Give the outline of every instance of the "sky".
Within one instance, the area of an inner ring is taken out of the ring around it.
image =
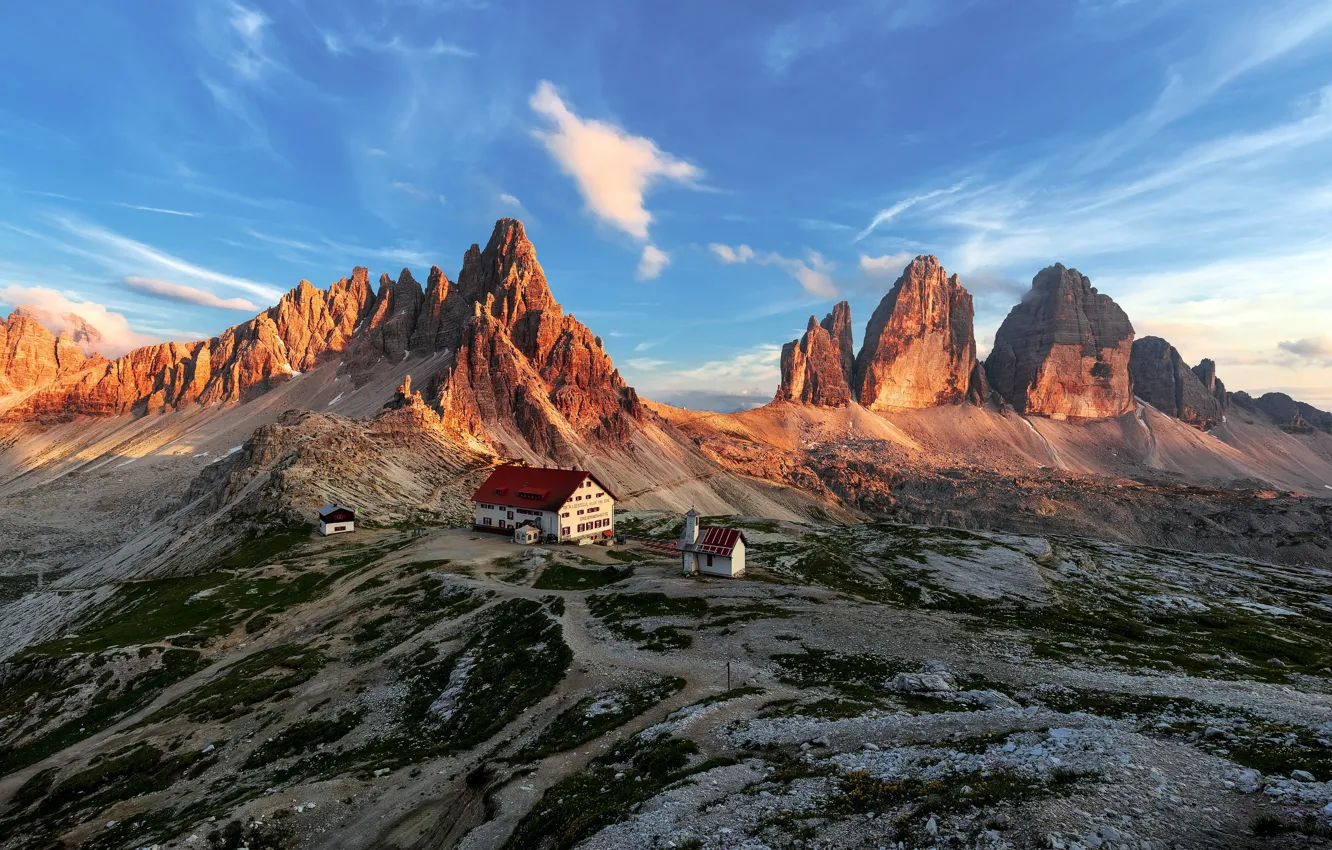
[[[8,40],[0,65],[0,308],[33,303],[55,316],[73,310],[103,331],[107,355],[155,340],[205,338],[256,314],[303,278],[323,287],[364,264],[376,275],[410,267],[420,281],[433,263],[455,278],[468,244],[486,241],[497,217],[523,220],[558,301],[600,335],[627,380],[650,399],[728,411],[768,402],[777,386],[779,347],[843,297],[851,303],[857,346],[871,312],[913,255],[935,253],[975,296],[980,352],[1038,270],[1057,261],[1078,269],[1126,309],[1139,335],[1165,336],[1191,364],[1210,356],[1230,389],[1283,392],[1332,409],[1332,0],[869,0],[765,3],[430,0],[202,0],[191,2],[46,0],[6,10]]]

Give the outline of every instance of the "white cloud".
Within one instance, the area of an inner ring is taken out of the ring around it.
[[[746,244],[742,244],[734,248],[725,244],[713,243],[709,245],[709,249],[725,264],[744,263],[754,258],[755,254],[751,247]]]
[[[670,262],[670,255],[650,243],[644,247],[637,269],[637,276],[639,280],[656,279]]]
[[[657,369],[662,366],[668,365],[669,361],[649,358],[633,358],[625,361],[626,364],[635,369],[642,371],[649,371]]]
[[[124,278],[124,284],[131,289],[167,300],[206,307],[234,310],[258,311],[258,307],[253,303],[243,298],[222,298],[211,292],[196,288],[154,278],[131,275]]]
[[[473,51],[438,37],[428,45],[420,46],[411,44],[400,36],[396,35],[384,40],[375,38],[360,30],[347,34],[320,30],[320,36],[329,54],[340,57],[359,51],[395,55],[406,58],[412,58],[446,56],[460,58],[474,58],[477,54]]]
[[[646,241],[653,216],[645,207],[645,194],[654,184],[665,181],[693,187],[704,176],[701,169],[662,150],[650,139],[632,135],[614,124],[597,120],[585,120],[573,112],[550,82],[542,81],[529,100],[530,107],[551,124],[550,129],[533,131],[563,171],[574,179],[588,210],[597,217],[637,239]]]
[[[121,202],[117,202],[116,205],[126,208],[131,209],[183,217],[197,217],[199,213],[175,210],[174,209],[145,206]]]
[[[1150,109],[1103,138],[1083,165],[1094,168],[1102,166],[1153,137],[1157,132],[1200,109],[1235,80],[1280,59],[1311,42],[1324,41],[1332,30],[1332,3],[1288,1],[1284,3],[1255,4],[1246,14],[1215,17],[1223,28],[1209,32],[1204,50],[1171,65],[1166,72],[1166,83]]]
[[[516,196],[502,191],[498,196],[501,203],[511,206],[518,207],[522,206],[521,201]]]
[[[132,239],[89,223],[69,218],[57,217],[55,222],[69,233],[115,252],[113,256],[91,254],[91,258],[96,259],[112,270],[125,274],[140,274],[144,264],[177,273],[193,279],[224,285],[253,294],[270,303],[276,302],[282,293],[270,286],[243,278],[224,274],[189,262]]]
[[[376,157],[384,157],[388,155],[386,151],[380,148],[372,147],[368,147],[365,152],[367,156]]]
[[[15,307],[22,305],[36,308],[40,321],[55,333],[74,329],[76,325],[65,318],[67,314],[74,314],[92,325],[102,335],[102,340],[97,346],[99,353],[112,358],[119,356],[134,348],[157,342],[157,338],[134,331],[124,316],[96,302],[73,299],[54,289],[8,284],[0,288],[0,303]]]
[[[819,252],[809,251],[804,259],[786,257],[774,252],[758,253],[745,244],[734,247],[713,242],[709,247],[723,264],[754,262],[761,265],[775,265],[781,268],[799,283],[805,291],[814,296],[829,297],[836,295],[838,291],[830,276],[835,267],[835,263],[825,260]]]
[[[874,231],[879,226],[895,218],[903,212],[917,204],[958,192],[963,188],[963,182],[947,188],[933,190],[926,193],[901,200],[889,207],[881,210],[874,216],[866,228],[857,234],[853,241],[859,242]]]
[[[913,259],[915,255],[910,252],[903,251],[879,256],[870,256],[862,253],[859,257],[859,267],[862,272],[871,276],[898,276]]]
[[[392,187],[402,193],[418,201],[423,201],[430,198],[430,193],[421,187],[409,182],[399,181],[392,182]]]
[[[266,67],[272,64],[265,49],[265,30],[271,22],[263,13],[234,2],[228,3],[230,11],[228,22],[239,38],[239,44],[231,58],[231,65],[238,75],[247,80],[258,80],[263,74]]]
[[[653,382],[654,386],[679,389],[694,389],[705,387],[716,390],[733,390],[771,385],[775,387],[780,378],[780,363],[781,347],[777,345],[763,344],[741,352],[728,359],[710,361],[692,369],[678,370],[662,376]]]

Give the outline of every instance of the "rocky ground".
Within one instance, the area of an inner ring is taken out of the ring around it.
[[[525,548],[462,530],[368,531],[323,541],[300,533],[260,538],[188,575],[90,588],[78,608],[44,607],[55,590],[12,576],[0,601],[8,624],[18,611],[72,611],[41,644],[11,628],[0,680],[0,848],[76,847],[719,848],[1053,847],[1080,848],[1304,847],[1332,845],[1332,572],[1092,541],[877,524],[843,527],[735,518],[750,540],[750,571],[744,580],[691,580],[647,546]],[[621,528],[639,539],[674,537],[678,517],[643,511],[621,516]]]

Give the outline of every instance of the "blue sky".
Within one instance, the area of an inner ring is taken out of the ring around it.
[[[559,300],[600,335],[628,379],[650,398],[726,409],[767,401],[776,385],[778,347],[843,296],[851,301],[857,333],[911,255],[935,252],[977,297],[977,339],[986,350],[999,322],[1039,268],[1057,261],[1078,268],[1127,309],[1139,333],[1165,335],[1191,363],[1210,355],[1231,389],[1284,390],[1328,409],[1332,398],[1332,0],[1257,3],[1220,0],[867,0],[845,3],[673,3],[378,0],[94,4],[56,0],[7,10],[8,43],[0,64],[0,306],[31,302],[57,314],[71,305],[103,330],[113,354],[142,341],[207,337],[254,314],[303,277],[324,286],[361,264],[377,273],[411,267],[421,281],[432,263],[455,276],[467,244],[485,240],[498,216],[524,220]]]

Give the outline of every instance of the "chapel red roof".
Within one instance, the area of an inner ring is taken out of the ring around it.
[[[482,485],[472,494],[471,501],[540,510],[558,510],[575,492],[585,479],[591,478],[614,499],[614,495],[604,483],[593,474],[584,470],[530,467],[514,465],[496,467]]]
[[[721,527],[706,527],[699,527],[699,535],[692,547],[686,547],[707,554],[726,556],[731,556],[737,542],[744,539],[743,534],[740,530]]]

